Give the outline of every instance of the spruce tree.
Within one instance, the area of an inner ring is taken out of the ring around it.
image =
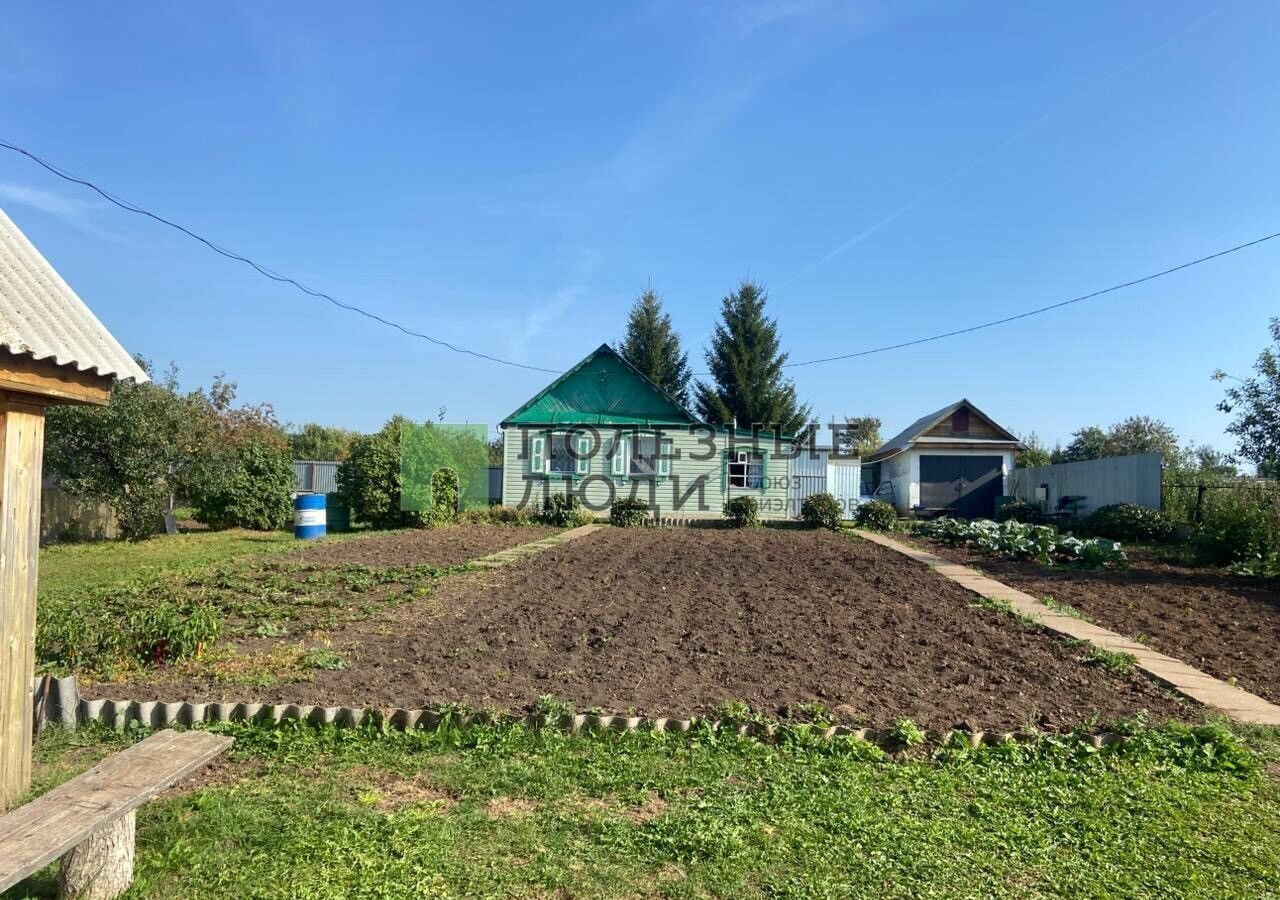
[[[679,338],[673,328],[670,316],[663,311],[661,298],[651,289],[646,289],[635,301],[629,314],[625,335],[619,347],[620,354],[648,378],[684,405],[688,404],[691,373],[688,363],[688,354],[681,351]]]
[[[706,422],[717,425],[728,425],[735,420],[741,429],[758,425],[768,430],[780,427],[783,433],[805,434],[809,423],[810,408],[799,403],[794,383],[783,377],[782,367],[789,355],[780,351],[777,322],[765,315],[766,293],[758,284],[744,280],[735,291],[722,299],[721,322],[717,324],[705,358],[714,383],[696,382],[696,404],[699,414]]]

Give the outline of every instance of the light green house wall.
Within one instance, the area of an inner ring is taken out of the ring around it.
[[[757,446],[765,455],[764,489],[729,487],[723,455],[730,440],[727,432],[714,433],[714,451],[708,428],[673,427],[657,430],[662,438],[671,440],[671,472],[667,478],[630,478],[612,474],[607,452],[619,432],[597,426],[596,430],[606,447],[585,460],[586,472],[570,477],[532,472],[527,446],[533,435],[545,433],[546,427],[520,425],[504,428],[503,504],[508,506],[537,505],[547,493],[578,492],[585,506],[606,515],[611,499],[633,494],[649,503],[652,486],[656,516],[721,518],[724,503],[732,497],[745,495],[757,498],[762,518],[787,518],[788,487],[791,479],[790,443],[784,442],[779,449],[771,439],[761,437]],[[688,488],[705,478],[701,501],[696,490],[685,499]],[[733,446],[739,449],[751,449],[750,436],[744,434]],[[569,426],[557,425],[555,431],[569,430]],[[684,506],[676,508],[682,498]]]

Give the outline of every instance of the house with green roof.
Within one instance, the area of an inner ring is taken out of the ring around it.
[[[705,423],[650,380],[605,343],[501,421],[504,451],[502,502],[507,506],[536,509],[552,493],[577,495],[588,509],[605,515],[614,499],[636,496],[648,503],[656,518],[719,518],[727,501],[742,495],[756,498],[762,518],[785,518],[788,514],[788,489],[796,446],[792,437],[730,423]]]

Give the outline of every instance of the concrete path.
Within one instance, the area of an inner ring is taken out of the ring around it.
[[[930,567],[945,577],[976,594],[1008,602],[1017,612],[1034,618],[1048,630],[1067,637],[1086,640],[1100,648],[1131,654],[1142,671],[1186,697],[1219,710],[1236,721],[1262,725],[1280,725],[1280,707],[1244,690],[1214,678],[1182,662],[1102,627],[1056,611],[1036,598],[985,576],[973,569],[950,562],[934,554],[908,545],[881,534],[858,530],[854,533],[862,538],[892,550]]]
[[[518,545],[496,553],[471,561],[471,565],[477,568],[487,569],[501,567],[555,546],[590,534],[606,526],[587,524],[528,543]]]

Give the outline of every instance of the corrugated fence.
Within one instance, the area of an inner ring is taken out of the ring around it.
[[[327,494],[336,492],[336,472],[340,462],[326,461],[296,460],[292,463],[295,476],[295,491],[302,493],[322,493]]]
[[[1045,485],[1044,509],[1054,511],[1060,498],[1065,495],[1084,498],[1079,507],[1079,513],[1086,513],[1106,505],[1128,503],[1159,509],[1161,505],[1162,458],[1160,453],[1152,453],[1015,469],[1012,474],[1012,493],[1021,501],[1039,505],[1037,489]]]

